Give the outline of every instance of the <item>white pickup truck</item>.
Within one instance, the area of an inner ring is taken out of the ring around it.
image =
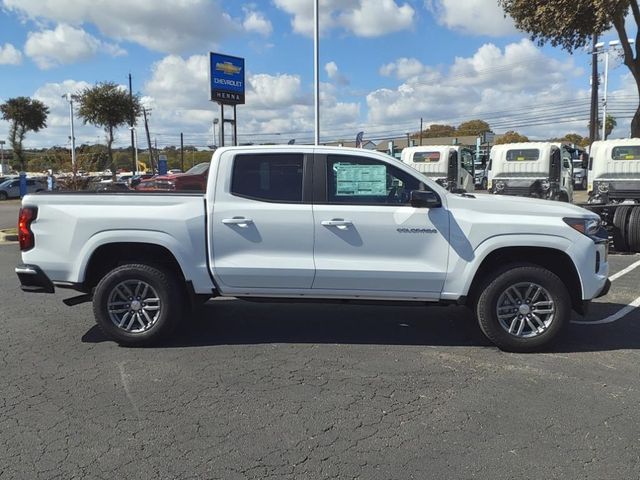
[[[468,305],[476,314],[483,333],[500,348],[514,352],[540,349],[554,339],[569,320],[572,310],[583,313],[589,301],[608,292],[607,242],[596,214],[570,204],[532,199],[449,193],[434,181],[389,156],[367,150],[317,146],[253,147],[220,148],[213,154],[206,193],[48,193],[25,196],[19,219],[19,236],[23,263],[15,268],[24,291],[53,293],[56,287],[76,289],[84,294],[64,301],[69,305],[92,300],[96,321],[106,335],[123,345],[146,345],[168,334],[188,316],[192,305],[215,296],[281,301],[402,302],[419,306],[445,304]]]

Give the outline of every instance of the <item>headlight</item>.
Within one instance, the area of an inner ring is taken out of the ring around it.
[[[563,218],[564,222],[571,227],[581,233],[588,236],[594,236],[599,231],[601,224],[601,220],[598,218]]]
[[[609,190],[609,184],[607,183],[599,183],[597,187],[599,192],[602,193],[607,193]]]
[[[549,180],[545,180],[547,179],[541,181],[540,186],[543,191],[545,191],[549,190],[550,186],[550,184]]]
[[[504,190],[504,189],[506,185],[504,181],[500,180],[496,182],[495,185],[496,190],[500,191]]]

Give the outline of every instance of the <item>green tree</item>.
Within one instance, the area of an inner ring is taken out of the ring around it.
[[[630,43],[625,24],[625,18],[630,10],[633,18],[631,30],[638,31],[640,24],[640,8],[636,0],[498,0],[506,13],[514,19],[517,28],[526,32],[541,45],[548,42],[552,45],[561,47],[570,53],[589,44],[593,34],[599,35],[613,27],[618,35],[623,52],[623,62],[629,68],[640,94],[640,37],[633,48]],[[640,137],[640,105],[638,105],[631,123],[631,136]]]
[[[515,143],[528,142],[529,138],[517,132],[513,131],[508,131],[496,139],[495,143],[496,145],[501,144]]]
[[[49,109],[45,104],[38,100],[25,97],[16,97],[8,100],[0,106],[0,111],[4,120],[8,121],[10,125],[9,134],[9,140],[15,159],[20,162],[20,168],[24,171],[26,167],[26,160],[22,145],[27,132],[31,131],[37,132],[41,129],[46,127],[46,120],[49,113]]]
[[[139,96],[135,95],[130,96],[128,92],[115,83],[111,82],[105,82],[83,89],[78,95],[78,114],[85,124],[89,124],[105,129],[109,163],[111,171],[115,174],[116,169],[114,162],[112,146],[114,139],[114,131],[118,128],[129,123],[131,118],[137,118],[141,111]]]
[[[431,124],[427,129],[423,130],[422,137],[425,138],[450,137],[455,136],[456,132],[455,126],[450,125],[436,124]],[[415,137],[419,137],[419,133],[413,136]]]
[[[617,122],[615,118],[611,115],[607,115],[606,117],[605,124],[605,140],[610,135],[617,125]]]
[[[490,125],[486,122],[482,120],[472,120],[465,122],[461,123],[457,129],[457,136],[477,136],[487,132],[491,131]]]

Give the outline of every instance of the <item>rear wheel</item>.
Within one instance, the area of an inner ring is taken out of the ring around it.
[[[149,345],[168,335],[174,328],[182,314],[184,301],[183,290],[174,275],[162,269],[143,264],[129,264],[116,268],[104,276],[95,289],[93,303],[94,315],[99,326],[106,335],[121,345],[130,346],[142,346]]]
[[[626,228],[627,236],[627,241],[630,251],[635,252],[640,252],[640,206],[632,207],[632,211],[628,219],[627,230]]]
[[[495,273],[486,279],[484,288],[478,299],[476,311],[480,327],[486,337],[502,350],[517,352],[528,352],[538,350],[552,343],[567,323],[571,312],[571,300],[565,285],[559,277],[545,268],[533,265],[513,264]]]
[[[613,243],[615,251],[624,252],[629,251],[629,247],[627,227],[633,207],[631,206],[621,206],[616,209],[613,218],[613,227],[612,231],[613,235]]]

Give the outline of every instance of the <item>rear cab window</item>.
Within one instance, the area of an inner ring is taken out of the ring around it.
[[[640,160],[640,145],[636,146],[617,146],[612,149],[612,160]]]
[[[232,195],[259,201],[281,203],[303,203],[303,177],[304,155],[286,153],[284,154],[238,154],[234,159],[231,186]]]
[[[440,152],[436,151],[429,152],[415,152],[412,159],[413,162],[418,163],[437,162],[440,160],[441,156]]]
[[[540,157],[540,149],[511,149],[506,152],[506,161],[537,161]]]

